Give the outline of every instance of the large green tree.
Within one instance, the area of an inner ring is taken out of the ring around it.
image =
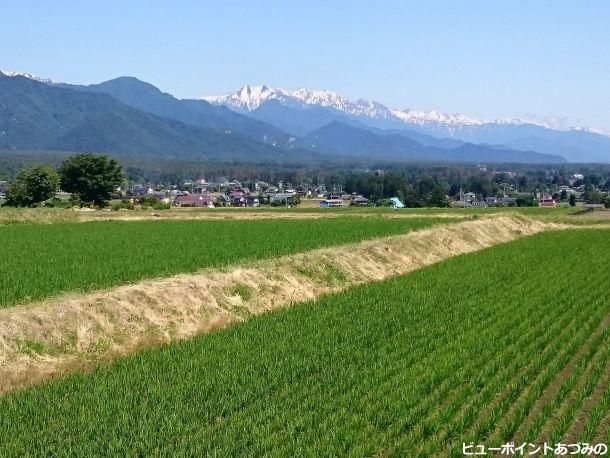
[[[122,182],[123,175],[122,168],[116,160],[108,158],[107,156],[88,153],[83,153],[71,157],[64,161],[59,170],[61,181],[61,187],[64,191],[69,192],[83,204],[92,204],[100,206],[105,206],[115,190]]]
[[[54,196],[58,190],[60,180],[57,174],[51,167],[39,165],[20,170],[7,188],[6,197],[7,199],[6,204],[12,206],[26,207],[33,206]]]

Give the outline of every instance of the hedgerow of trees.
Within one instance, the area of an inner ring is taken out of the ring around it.
[[[71,193],[73,202],[80,205],[96,205],[101,207],[105,206],[123,179],[122,168],[117,161],[106,156],[84,153],[67,158],[62,164],[57,173],[51,166],[39,165],[22,169],[16,174],[7,187],[5,205],[20,207],[33,207],[54,197],[60,188],[64,191]]]

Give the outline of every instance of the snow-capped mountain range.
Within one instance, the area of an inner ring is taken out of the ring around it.
[[[351,101],[342,95],[335,92],[324,90],[313,90],[302,88],[292,91],[281,89],[272,88],[266,85],[258,86],[246,85],[236,91],[218,96],[205,96],[200,99],[216,105],[222,105],[239,112],[249,112],[255,110],[269,100],[276,100],[285,105],[295,107],[302,106],[318,106],[333,109],[351,116],[383,120],[399,120],[410,126],[416,125],[424,127],[432,125],[445,125],[450,133],[465,126],[503,125],[525,125],[529,124],[555,130],[566,131],[571,130],[606,135],[603,131],[589,127],[566,125],[565,119],[554,118],[550,119],[532,115],[522,118],[511,118],[488,120],[475,119],[458,113],[452,114],[444,113],[436,110],[402,109],[391,109],[380,103],[362,98],[355,101]],[[0,71],[6,76],[13,77],[20,76],[50,85],[59,85],[63,83],[50,78],[44,78],[26,72],[12,71]]]
[[[436,110],[400,109],[391,109],[378,102],[362,99],[351,101],[342,95],[337,93],[325,90],[313,90],[302,88],[293,91],[272,88],[266,85],[258,86],[246,85],[236,91],[222,95],[201,97],[207,102],[225,106],[239,112],[249,112],[257,109],[266,102],[270,100],[276,100],[287,106],[294,107],[309,105],[330,108],[351,116],[388,120],[401,121],[410,126],[417,125],[423,127],[433,125],[445,125],[450,131],[469,126],[500,125],[522,125],[529,124],[556,130],[576,130],[602,134],[598,130],[580,126],[563,126],[553,125],[534,116],[530,118],[512,118],[488,120],[482,120],[471,118],[461,114],[447,114]]]
[[[303,88],[292,91],[271,88],[265,85],[261,86],[253,86],[247,85],[234,92],[218,96],[206,96],[201,99],[217,105],[224,105],[236,111],[246,112],[255,110],[269,100],[276,100],[288,106],[295,107],[307,105],[326,107],[354,116],[365,116],[373,118],[388,118],[392,116],[392,112],[382,104],[362,99],[352,102],[340,94],[324,90],[311,90]]]
[[[60,82],[49,78],[42,78],[32,74],[24,72],[8,71],[0,71],[2,73],[6,76],[11,77],[15,77],[19,76],[27,78],[36,81],[41,82],[46,84],[55,85],[61,84]]]
[[[475,119],[459,114],[447,114],[434,110],[392,109],[380,103],[364,99],[352,101],[337,93],[324,90],[311,90],[303,88],[292,91],[265,86],[251,86],[247,85],[234,92],[218,96],[208,96],[201,99],[213,104],[225,106],[230,109],[274,125],[294,135],[301,136],[334,121],[376,129],[401,132],[405,135],[422,134],[439,139],[451,139],[476,144],[503,147],[521,151],[535,151],[540,153],[561,155],[571,162],[610,162],[610,137],[591,128],[566,125],[564,118],[556,118],[562,120],[562,125],[552,125],[541,118],[535,116],[519,119],[503,119],[485,120]]]
[[[554,161],[557,157],[572,162],[595,162],[610,163],[610,137],[586,127],[567,127],[566,118],[536,118],[481,120],[458,114],[447,114],[434,110],[392,109],[380,103],[365,99],[351,100],[335,92],[302,88],[296,90],[276,89],[266,86],[245,86],[234,92],[219,96],[208,96],[198,100],[188,99],[179,100],[149,84],[132,77],[121,77],[98,85],[76,86],[22,72],[3,71],[1,77],[10,80],[27,78],[38,83],[67,90],[106,92],[117,100],[136,109],[199,127],[234,132],[264,144],[271,144],[280,148],[310,148],[324,136],[330,142],[340,140],[345,151],[361,146],[359,142],[376,143],[376,150],[383,152],[388,148],[388,142],[395,141],[407,152],[413,153],[396,135],[416,141],[422,147],[427,146],[447,149],[464,147],[474,152],[479,147],[500,151],[510,151],[528,154],[502,156],[505,161]],[[464,159],[464,155],[459,153],[454,160]],[[26,86],[17,84],[13,86],[27,90]],[[395,137],[376,138],[390,135]]]

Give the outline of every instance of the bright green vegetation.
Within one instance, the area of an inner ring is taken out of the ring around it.
[[[329,219],[287,220],[276,219],[209,221],[172,221],[61,223],[47,225],[25,224],[0,227],[0,244],[2,251],[0,262],[0,307],[42,298],[62,292],[91,290],[139,280],[145,278],[194,271],[203,267],[221,266],[244,261],[288,254],[320,247],[360,241],[364,239],[401,233],[426,227],[442,221],[428,218],[403,220],[394,219],[342,217]]]
[[[250,320],[243,324],[182,343],[132,356],[88,374],[80,374],[6,396],[0,400],[0,442],[3,454],[78,455],[170,454],[231,456],[270,453],[279,456],[302,455],[355,455],[430,456],[439,451],[461,456],[461,442],[471,440],[497,446],[516,436],[535,440],[541,431],[548,431],[552,439],[560,438],[601,376],[610,352],[609,329],[601,324],[610,311],[608,273],[610,255],[609,230],[581,230],[542,234],[466,256],[461,256],[396,279],[362,286]],[[607,390],[583,432],[588,440],[598,433],[608,408]]]

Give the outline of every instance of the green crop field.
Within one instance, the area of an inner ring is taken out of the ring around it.
[[[147,278],[194,271],[200,268],[227,265],[236,262],[288,254],[320,247],[360,241],[365,239],[401,233],[448,221],[429,218],[419,219],[394,219],[342,217],[330,219],[284,220],[279,219],[186,221],[59,223],[47,225],[21,224],[0,227],[0,244],[2,251],[0,262],[0,308],[17,303],[44,298],[61,292],[92,290]]]
[[[267,453],[277,456],[356,455],[430,456],[437,453],[461,456],[461,443],[472,441],[495,447],[514,438],[517,442],[558,441],[570,433],[583,440],[607,440],[610,394],[605,383],[610,355],[610,333],[607,320],[610,310],[610,231],[586,229],[541,234],[473,254],[457,257],[411,274],[383,282],[360,286],[322,299],[252,319],[246,323],[185,342],[131,356],[87,374],[77,374],[0,398],[0,455],[182,455],[249,456]],[[106,226],[118,233],[131,226]],[[571,430],[577,419],[583,427]]]

